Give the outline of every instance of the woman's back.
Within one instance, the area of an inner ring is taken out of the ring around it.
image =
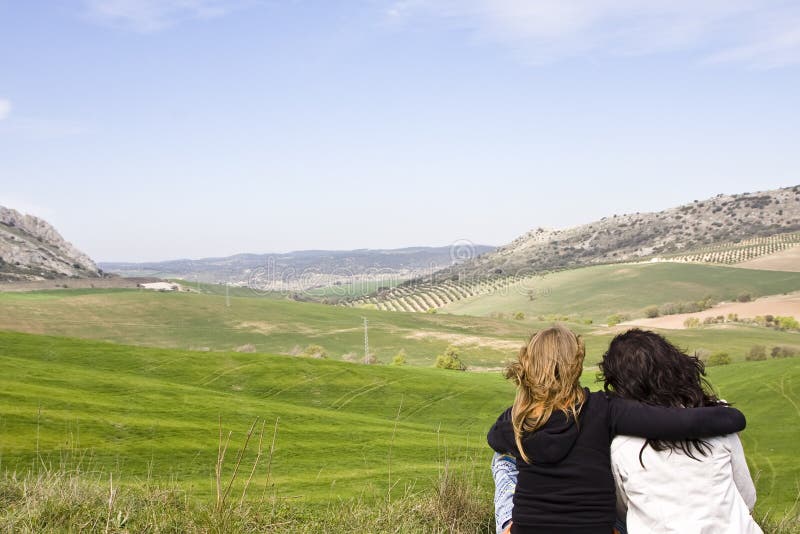
[[[697,459],[692,459],[680,450],[655,450],[649,446],[642,448],[646,441],[641,438],[625,436],[614,437],[611,447],[612,468],[617,488],[618,514],[626,519],[628,531],[632,534],[659,533],[703,534],[708,533],[762,533],[749,513],[755,502],[755,490],[747,468],[740,440],[736,434],[706,439],[709,449],[706,455],[694,454]]]

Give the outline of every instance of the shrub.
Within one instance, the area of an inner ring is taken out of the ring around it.
[[[750,302],[752,299],[752,295],[749,293],[743,293],[738,295],[736,300],[739,302]]]
[[[750,350],[746,357],[746,361],[759,361],[766,360],[767,356],[766,351],[766,347],[762,345],[754,345]]]
[[[616,313],[607,317],[606,321],[609,326],[614,326],[623,322],[630,320],[630,316],[628,314],[620,313]]]
[[[427,314],[436,314],[438,309],[430,307],[432,308],[428,308],[426,311]]]
[[[794,317],[788,316],[776,316],[774,321],[778,328],[782,330],[795,330],[800,329],[800,324]]]
[[[657,306],[650,306],[646,308],[645,308],[644,312],[646,317],[649,318],[655,318],[659,316],[659,310]]]
[[[683,324],[687,328],[695,328],[699,327],[701,323],[699,319],[695,317],[690,317],[685,320]]]
[[[771,351],[771,356],[774,358],[783,358],[794,357],[798,355],[798,349],[788,346],[774,346]]]
[[[466,366],[460,359],[459,349],[452,345],[451,345],[446,348],[444,353],[437,356],[435,364],[436,368],[464,371],[466,370]]]
[[[708,366],[714,366],[727,365],[731,363],[731,359],[729,354],[725,352],[716,352],[709,357],[707,363]]]
[[[659,311],[659,315],[671,315],[681,313],[683,308],[682,304],[667,303],[660,306]]]
[[[397,354],[393,357],[391,365],[396,366],[402,366],[406,364],[406,354],[404,349],[400,349]]]
[[[519,311],[514,314],[513,317],[516,320],[523,320],[525,319],[525,315],[524,312]]]

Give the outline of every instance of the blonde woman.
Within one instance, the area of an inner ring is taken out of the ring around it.
[[[565,327],[559,325],[537,332],[520,351],[518,358],[507,369],[506,376],[514,381],[518,389],[513,405],[502,413],[487,435],[489,444],[497,453],[507,453],[514,457],[518,474],[513,495],[513,509],[509,531],[513,533],[586,534],[613,533],[616,519],[615,487],[610,462],[610,445],[614,436],[624,434],[659,440],[694,439],[737,432],[745,428],[745,417],[737,410],[725,407],[694,408],[690,409],[650,406],[588,390],[580,385],[585,349],[581,338]],[[501,499],[510,493],[503,491]]]

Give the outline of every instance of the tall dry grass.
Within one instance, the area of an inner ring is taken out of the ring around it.
[[[225,433],[220,420],[217,461],[214,466],[214,495],[211,499],[192,495],[177,484],[153,483],[149,476],[138,484],[119,486],[113,474],[95,470],[84,452],[74,450],[65,452],[56,468],[41,461],[23,473],[5,471],[0,476],[0,532],[29,533],[79,532],[120,533],[243,533],[248,532],[349,533],[442,533],[469,534],[494,532],[492,488],[486,485],[489,479],[482,471],[490,468],[474,458],[450,459],[446,447],[440,447],[439,470],[436,479],[421,489],[410,483],[398,491],[391,479],[391,447],[386,461],[390,487],[384,494],[368,488],[357,498],[336,499],[323,506],[280,498],[270,478],[280,420],[275,421],[271,437],[266,434],[266,421],[257,419],[251,425],[237,451],[230,454],[231,432]],[[800,534],[799,499],[789,512],[781,516],[765,513],[759,516],[759,523],[767,534]],[[243,465],[250,446],[257,447],[251,465]],[[253,483],[260,471],[264,480],[263,487]]]
[[[481,485],[486,478],[476,476],[476,463],[462,460],[452,462],[443,454],[437,479],[421,490],[410,484],[399,491],[392,484],[384,494],[367,489],[357,498],[339,499],[322,506],[280,498],[270,479],[279,422],[276,418],[271,438],[265,434],[266,421],[255,419],[236,453],[231,452],[231,432],[225,433],[220,420],[217,461],[214,467],[214,495],[211,499],[194,496],[177,485],[155,484],[149,478],[139,484],[119,486],[113,474],[92,470],[91,460],[76,452],[66,454],[56,468],[41,462],[24,473],[5,472],[0,475],[0,531],[21,533],[82,532],[118,533],[185,533],[304,532],[415,533],[494,533],[492,489]],[[243,465],[250,446],[257,447],[252,464]],[[260,470],[265,481],[262,487],[253,483]],[[391,450],[386,468],[391,469]]]

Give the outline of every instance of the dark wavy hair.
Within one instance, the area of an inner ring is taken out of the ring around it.
[[[685,408],[727,405],[716,397],[705,377],[705,365],[695,356],[687,355],[662,336],[650,331],[632,329],[614,337],[599,366],[605,391],[623,398],[635,400],[652,405]],[[648,440],[640,451],[639,460],[643,467],[642,454],[648,445],[657,451],[668,450],[679,450],[692,459],[699,460],[695,453],[705,456],[710,449],[708,443],[702,440],[694,439],[675,442]]]

